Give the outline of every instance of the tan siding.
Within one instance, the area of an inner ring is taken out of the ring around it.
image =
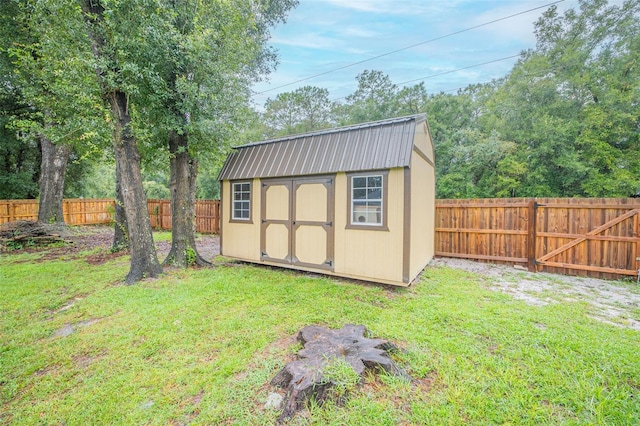
[[[387,203],[388,225],[389,231],[379,231],[355,229],[345,229],[347,216],[345,213],[348,209],[347,176],[343,173],[337,173],[335,192],[336,196],[335,257],[335,273],[363,279],[376,280],[402,285],[407,285],[402,283],[403,249],[403,198],[404,176],[402,168],[395,168],[390,171],[388,178],[388,198]]]
[[[431,162],[435,163],[433,146],[429,131],[428,130],[428,125],[426,121],[416,125],[414,145],[428,157]]]
[[[435,176],[434,169],[423,159],[416,153],[414,153],[411,164],[411,177],[412,181],[411,188],[411,236],[410,259],[410,279],[413,280],[433,257],[434,253],[435,200]]]
[[[252,190],[252,197],[253,204],[251,207],[252,223],[233,223],[229,221],[231,209],[230,205],[231,199],[231,190],[229,181],[223,181],[223,196],[221,208],[223,213],[222,231],[224,235],[221,250],[221,255],[247,260],[256,261],[260,261],[260,200],[261,196],[259,179],[253,179]]]

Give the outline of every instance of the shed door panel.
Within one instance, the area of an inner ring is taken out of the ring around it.
[[[275,180],[262,182],[261,230],[261,259],[273,262],[287,263],[291,263],[291,210],[290,206],[291,192],[291,180]]]
[[[265,180],[262,185],[262,204],[261,260],[284,263],[320,269],[333,270],[333,189],[334,177],[316,177],[314,178]]]
[[[333,191],[334,177],[319,177],[293,180],[294,196],[294,205],[292,225],[293,234],[292,249],[293,256],[292,262],[301,266],[333,270],[333,216],[334,212],[333,199]]]

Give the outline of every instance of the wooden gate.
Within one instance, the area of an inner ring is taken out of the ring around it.
[[[453,257],[489,262],[526,265],[530,271],[538,271],[612,279],[637,275],[640,267],[640,201],[632,198],[515,198],[514,199],[436,200],[436,256]]]
[[[567,269],[617,275],[636,275],[639,271],[633,267],[640,261],[638,230],[638,221],[640,214],[640,205],[631,205],[555,203],[546,204],[536,203],[536,220],[540,226],[536,226],[535,268],[551,272],[563,272]]]

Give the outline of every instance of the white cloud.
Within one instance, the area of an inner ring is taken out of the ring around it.
[[[437,14],[443,11],[448,10],[460,3],[459,1],[435,1],[413,0],[322,0],[325,2],[337,7],[363,12],[382,14],[405,15],[413,15],[425,13]]]
[[[313,49],[335,49],[337,45],[342,44],[341,40],[312,33],[308,33],[295,38],[272,37],[271,44],[276,45],[281,45],[299,47]]]
[[[378,32],[364,27],[354,26],[348,26],[350,27],[343,28],[337,27],[335,31],[347,37],[370,38],[376,37],[380,35]]]

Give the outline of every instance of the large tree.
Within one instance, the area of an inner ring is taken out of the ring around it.
[[[183,267],[191,261],[202,265],[207,263],[197,252],[195,241],[195,203],[198,162],[226,152],[225,142],[230,140],[242,122],[248,105],[250,84],[272,69],[275,64],[275,54],[267,45],[270,27],[283,20],[287,12],[297,2],[293,0],[258,1],[246,0],[231,2],[210,0],[205,7],[200,7],[201,0],[173,0],[168,2],[157,1],[155,27],[162,30],[145,36],[157,54],[153,67],[159,79],[149,81],[153,94],[161,94],[147,103],[141,114],[153,118],[157,124],[155,140],[167,140],[170,165],[170,185],[172,213],[172,246],[165,263]]]
[[[515,67],[489,104],[490,109],[496,118],[491,124],[507,139],[517,143],[518,149],[507,161],[503,176],[504,189],[511,187],[510,193],[520,196],[629,196],[640,189],[640,36],[640,2],[628,1],[621,6],[609,6],[605,0],[580,1],[579,8],[560,13],[552,6],[536,23],[537,46],[535,50],[526,53]]]
[[[269,136],[280,136],[311,131],[331,127],[334,123],[333,111],[334,105],[329,98],[329,90],[312,86],[305,86],[290,92],[279,93],[274,99],[269,98],[265,103],[264,120],[269,129]]]
[[[62,202],[67,164],[74,150],[81,156],[86,156],[99,147],[106,125],[98,102],[98,87],[90,73],[91,69],[86,62],[91,55],[81,31],[80,22],[66,19],[73,12],[74,4],[57,0],[23,1],[8,0],[0,4],[0,15],[1,25],[0,38],[4,47],[3,54],[9,58],[8,64],[11,70],[11,84],[22,103],[28,107],[28,113],[13,117],[13,126],[21,132],[23,142],[32,147],[35,139],[40,150],[39,209],[38,220],[44,222],[63,222]]]
[[[375,70],[365,70],[356,77],[358,85],[354,93],[346,97],[346,116],[342,117],[342,124],[350,124],[385,119],[395,116],[395,98],[398,92],[398,88],[391,80],[389,76],[381,71]]]
[[[78,0],[94,59],[95,71],[101,88],[102,98],[111,111],[110,117],[113,128],[113,146],[118,182],[122,196],[122,205],[126,219],[129,239],[128,240],[131,255],[130,270],[126,278],[126,283],[132,283],[146,277],[155,277],[162,272],[154,245],[147,203],[142,183],[141,168],[141,157],[131,117],[130,95],[141,88],[144,78],[153,78],[151,67],[145,67],[140,58],[150,60],[153,56],[149,44],[145,43],[144,32],[154,28],[154,8],[145,1],[131,1],[124,4],[120,2],[107,0]]]

